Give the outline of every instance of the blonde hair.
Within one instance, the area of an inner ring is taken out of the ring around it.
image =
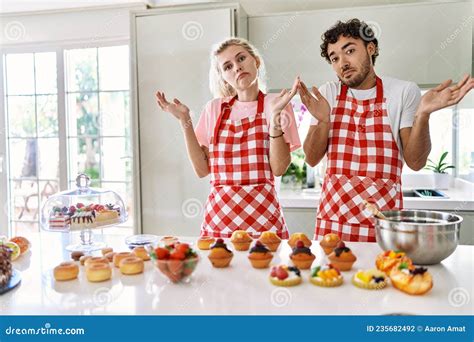
[[[263,60],[260,54],[256,48],[246,40],[242,38],[229,38],[213,46],[210,57],[211,64],[209,74],[209,82],[210,90],[214,97],[217,98],[227,97],[236,95],[236,90],[223,79],[221,70],[218,64],[217,56],[230,46],[238,46],[242,47],[253,57],[259,60],[260,64],[258,70],[258,82],[259,88],[262,92],[266,92],[265,72],[265,68]]]

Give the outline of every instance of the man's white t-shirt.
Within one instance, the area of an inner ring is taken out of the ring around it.
[[[403,150],[399,132],[401,128],[412,127],[415,115],[421,99],[421,92],[419,88],[415,83],[382,76],[383,90],[386,101],[387,111],[391,125],[392,133],[397,143],[399,150]],[[337,105],[336,101],[336,97],[340,92],[341,82],[329,82],[322,85],[319,89],[320,93],[325,97],[331,106],[331,110]],[[376,97],[376,87],[365,90],[348,89],[348,96],[352,96],[358,100],[364,100]],[[317,125],[317,120],[312,116],[311,125]]]

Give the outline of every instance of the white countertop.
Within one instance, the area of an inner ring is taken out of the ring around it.
[[[414,197],[404,197],[404,209],[411,209],[445,210],[456,211],[474,211],[474,187],[471,183],[458,179],[452,182],[450,189],[444,190],[439,190],[448,196],[448,198],[431,199]],[[308,189],[304,190],[281,190],[279,193],[280,202],[283,208],[311,208],[315,209],[319,206],[320,194],[320,190]],[[422,184],[421,181],[418,185],[413,182],[402,182],[403,186],[403,190],[409,190],[418,188],[431,189],[428,183]]]
[[[269,269],[259,270],[252,268],[247,258],[247,252],[235,252],[230,268],[214,269],[207,258],[207,252],[199,251],[202,259],[189,284],[171,284],[155,269],[151,261],[146,262],[145,273],[134,276],[124,276],[114,268],[112,280],[101,283],[88,283],[82,268],[78,279],[67,282],[55,282],[52,273],[52,268],[70,256],[61,245],[69,241],[68,234],[52,233],[43,233],[32,239],[33,246],[31,251],[14,262],[14,267],[22,272],[22,282],[18,288],[0,296],[0,315],[112,315],[225,314],[266,314],[355,315],[390,314],[395,313],[445,315],[474,315],[474,301],[472,297],[474,246],[458,246],[454,254],[440,264],[428,268],[434,279],[434,287],[427,295],[416,297],[405,294],[390,286],[380,291],[370,291],[357,288],[351,284],[350,279],[357,269],[374,267],[375,256],[382,251],[376,243],[348,243],[358,259],[351,272],[344,272],[344,285],[336,288],[324,288],[315,286],[308,282],[309,271],[302,271],[303,281],[301,285],[290,288],[275,287],[268,281]],[[104,237],[116,251],[125,251],[124,236],[115,235],[109,236],[104,229]],[[272,263],[288,262],[289,247],[285,240],[275,255]],[[313,243],[312,249],[316,256],[315,265],[326,263],[326,259],[318,243]],[[196,238],[184,238],[181,240],[194,242]]]

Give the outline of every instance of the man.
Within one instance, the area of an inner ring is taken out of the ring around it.
[[[424,167],[431,148],[429,129],[429,119],[432,112],[458,103],[474,85],[474,79],[466,75],[457,85],[452,85],[450,80],[444,82],[421,97],[419,88],[414,83],[376,75],[374,65],[378,55],[378,41],[370,27],[356,18],[345,22],[339,22],[322,35],[321,54],[330,64],[336,73],[339,81],[326,83],[319,90],[313,86],[311,94],[304,83],[300,82],[299,91],[303,103],[313,116],[311,126],[304,144],[307,164],[314,166],[327,154],[327,165],[316,222],[315,240],[329,233],[337,233],[343,240],[375,242],[375,230],[372,220],[364,211],[363,200],[375,203],[380,210],[402,209],[403,205],[401,186],[401,171],[404,162],[415,171]]]

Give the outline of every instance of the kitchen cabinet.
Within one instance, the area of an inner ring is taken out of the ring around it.
[[[200,179],[195,175],[188,159],[182,132],[177,120],[170,114],[160,110],[156,103],[155,94],[157,90],[164,91],[168,99],[178,98],[191,109],[195,125],[206,102],[212,98],[208,86],[209,56],[212,45],[231,36],[246,35],[245,15],[236,4],[213,4],[166,7],[133,13],[131,21],[131,44],[133,91],[134,133],[135,173],[139,180],[135,196],[139,214],[136,230],[146,233],[182,235],[198,235],[202,218],[203,207],[209,191],[209,178]]]
[[[369,23],[374,29],[379,39],[380,54],[375,65],[378,74],[411,81],[421,85],[433,85],[472,71],[472,7],[471,2],[450,2],[444,3],[406,4],[312,11],[253,17],[249,19],[249,38],[261,51],[266,63],[269,88],[274,90],[290,87],[296,75],[300,75],[307,84],[316,85],[336,80],[336,75],[330,66],[320,55],[321,35],[339,20],[345,20],[356,17]]]

